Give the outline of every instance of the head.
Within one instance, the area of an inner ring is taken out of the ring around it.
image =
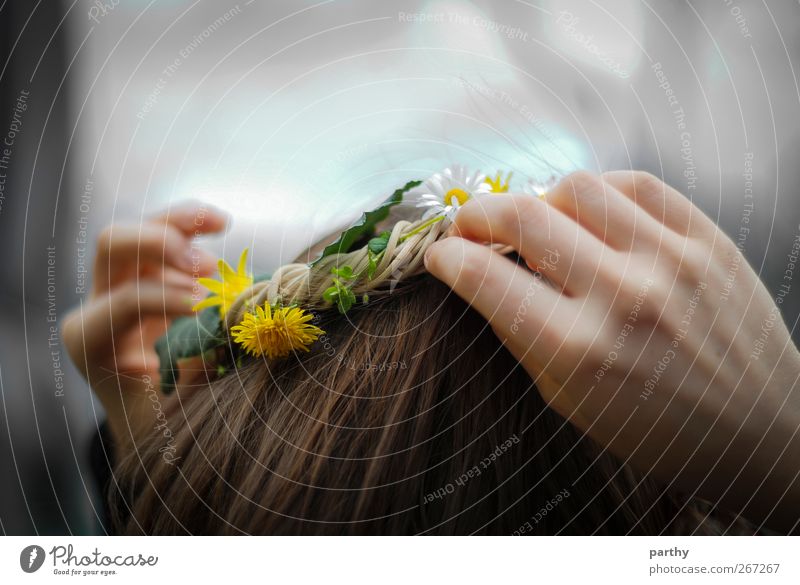
[[[666,490],[620,463],[547,407],[531,380],[478,314],[435,279],[422,273],[377,300],[353,308],[344,316],[333,310],[318,311],[316,324],[327,332],[309,351],[274,361],[252,357],[196,394],[168,421],[174,436],[174,464],[162,458],[164,436],[156,432],[137,447],[139,452],[118,464],[117,477],[122,489],[114,509],[123,512],[117,520],[121,531],[136,534],[350,534],[675,533],[708,532],[711,524],[697,503]]]

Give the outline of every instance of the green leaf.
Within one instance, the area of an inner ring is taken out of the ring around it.
[[[330,303],[334,303],[339,295],[339,291],[338,287],[334,285],[326,289],[323,294],[323,300]]]
[[[159,358],[160,366],[161,386],[164,393],[170,393],[176,385],[178,372],[177,361],[182,358],[198,356],[209,350],[222,346],[227,343],[227,338],[222,331],[221,320],[218,307],[210,307],[192,316],[181,317],[175,320],[166,333],[156,341],[155,348]]]
[[[345,265],[340,268],[334,267],[331,269],[331,273],[338,276],[343,279],[348,280],[353,278],[353,270],[351,266]]]
[[[402,202],[404,194],[420,185],[422,181],[409,181],[402,188],[398,189],[382,204],[374,210],[364,213],[358,221],[348,229],[344,231],[336,241],[326,247],[318,258],[311,263],[312,267],[325,257],[335,254],[349,252],[355,243],[362,238],[374,234],[376,224],[388,217],[390,208]]]
[[[369,240],[368,245],[368,249],[370,253],[377,254],[383,252],[386,248],[392,232],[387,231],[383,231],[380,235]]]
[[[339,290],[338,300],[338,306],[340,313],[344,314],[348,312],[356,300],[355,294],[348,288],[343,288]]]
[[[370,280],[373,278],[376,271],[378,262],[377,258],[374,254],[370,252],[369,254],[368,261],[367,275]]]

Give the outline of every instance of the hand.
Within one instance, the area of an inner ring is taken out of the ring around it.
[[[154,424],[153,404],[165,399],[160,391],[159,361],[153,345],[176,316],[191,314],[194,276],[211,274],[216,267],[212,255],[192,246],[192,236],[223,230],[228,218],[220,211],[189,203],[166,212],[141,224],[108,226],[99,236],[94,264],[92,289],[88,299],[65,317],[61,333],[69,355],[87,380],[106,410],[110,429],[118,445],[126,444],[140,428]]]
[[[795,530],[800,516],[800,385],[800,356],[773,300],[734,243],[682,195],[647,173],[625,171],[596,176],[582,171],[566,178],[541,201],[528,195],[486,195],[468,202],[456,215],[451,236],[429,247],[426,268],[474,306],[491,324],[494,331],[534,379],[540,392],[552,408],[625,461],[673,486],[703,497],[759,523],[766,522],[779,530]],[[484,241],[511,245],[543,279],[484,245]]]

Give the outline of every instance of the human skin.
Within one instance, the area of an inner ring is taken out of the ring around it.
[[[682,195],[646,173],[615,172],[599,177],[582,172],[566,178],[541,201],[526,195],[490,195],[470,201],[457,213],[452,236],[430,247],[426,267],[484,315],[512,353],[519,359],[553,408],[622,459],[670,484],[782,531],[796,530],[800,501],[797,478],[800,458],[798,382],[800,359],[771,297],[730,239]],[[117,450],[124,454],[140,435],[154,427],[153,398],[164,403],[165,413],[207,380],[198,363],[194,387],[182,372],[177,394],[167,398],[160,393],[155,340],[175,317],[190,313],[193,276],[213,274],[215,259],[191,245],[193,235],[223,230],[229,218],[222,212],[189,203],[138,225],[114,225],[100,235],[90,298],[66,318],[61,329],[66,348],[104,406]],[[482,243],[495,242],[512,246],[547,278],[543,282]],[[755,349],[766,320],[772,324],[766,341]],[[653,383],[657,363],[666,363]]]
[[[119,455],[124,455],[142,433],[151,431],[156,424],[154,404],[166,413],[176,405],[176,399],[164,396],[160,389],[159,362],[153,345],[175,317],[191,314],[194,276],[209,276],[215,271],[216,261],[210,254],[192,245],[193,236],[223,231],[229,219],[225,213],[205,205],[190,202],[138,224],[118,224],[107,227],[99,236],[93,271],[92,289],[87,300],[66,317],[61,328],[62,338],[72,360],[87,380],[106,411],[109,429]],[[183,370],[202,368],[202,363],[183,364]]]
[[[797,531],[800,514],[800,356],[770,294],[729,237],[685,197],[648,173],[623,171],[596,175],[581,171],[565,178],[541,200],[527,195],[486,195],[473,199],[460,209],[447,236],[427,249],[425,267],[480,312],[514,356],[522,363],[551,407],[624,461],[676,488],[701,497],[762,525],[784,532]],[[543,278],[519,266],[485,244],[489,242],[513,247]]]

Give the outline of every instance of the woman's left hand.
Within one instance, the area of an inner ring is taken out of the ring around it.
[[[200,204],[189,202],[153,217],[140,224],[120,224],[109,226],[99,235],[92,277],[92,288],[89,297],[65,317],[60,331],[70,357],[87,380],[105,408],[111,433],[119,446],[128,446],[142,428],[153,428],[154,404],[159,407],[165,397],[161,394],[158,361],[153,344],[175,317],[192,314],[192,299],[197,275],[210,275],[215,266],[214,257],[191,244],[194,236],[217,232],[224,228],[228,219],[225,213]]]

